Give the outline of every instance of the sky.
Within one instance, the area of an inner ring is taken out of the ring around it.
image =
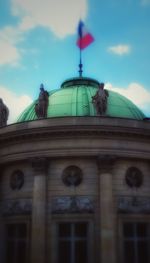
[[[63,81],[69,78],[78,77],[79,50],[76,44],[77,36],[77,28],[79,20],[83,20],[88,30],[93,36],[95,41],[82,52],[83,62],[83,76],[92,78],[105,83],[105,87],[118,92],[130,99],[149,117],[150,115],[150,0],[41,0],[0,0],[0,96],[3,100],[10,110],[9,123],[13,123],[21,112],[34,100],[38,98],[40,84],[43,83],[47,91],[58,89]]]

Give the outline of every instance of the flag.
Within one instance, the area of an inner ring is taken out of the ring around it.
[[[86,48],[89,45],[94,41],[94,37],[88,32],[83,22],[80,20],[78,27],[78,36],[77,43],[76,43],[79,48],[82,49]]]

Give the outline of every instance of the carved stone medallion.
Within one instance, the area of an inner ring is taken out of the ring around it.
[[[16,170],[11,174],[10,179],[10,186],[12,190],[17,190],[21,189],[24,183],[24,175],[22,171],[20,170]]]
[[[128,168],[128,169],[126,173],[125,179],[128,186],[137,188],[141,186],[143,182],[143,176],[142,172],[137,168],[135,167],[132,167]]]
[[[63,183],[68,186],[77,186],[81,183],[83,176],[82,171],[79,167],[75,166],[70,166],[68,167],[63,171],[62,178]]]

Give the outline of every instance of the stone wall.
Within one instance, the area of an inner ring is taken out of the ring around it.
[[[29,163],[24,161],[25,162],[15,162],[6,166],[3,168],[0,180],[1,181],[0,186],[0,196],[1,200],[17,199],[26,198],[32,199],[33,183],[33,174],[30,166]],[[12,173],[17,170],[19,170],[23,172],[24,176],[24,183],[20,189],[13,190],[10,185],[11,177]]]

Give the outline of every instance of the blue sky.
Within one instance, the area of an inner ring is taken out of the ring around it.
[[[9,123],[13,122],[18,114],[30,103],[38,97],[40,83],[44,83],[46,89],[50,90],[58,88],[65,79],[78,76],[79,51],[76,45],[78,20],[82,18],[95,40],[90,46],[83,51],[84,75],[105,82],[107,88],[117,91],[131,99],[136,104],[150,117],[150,0],[42,0],[0,0],[0,98],[1,96],[10,109],[10,116]]]

